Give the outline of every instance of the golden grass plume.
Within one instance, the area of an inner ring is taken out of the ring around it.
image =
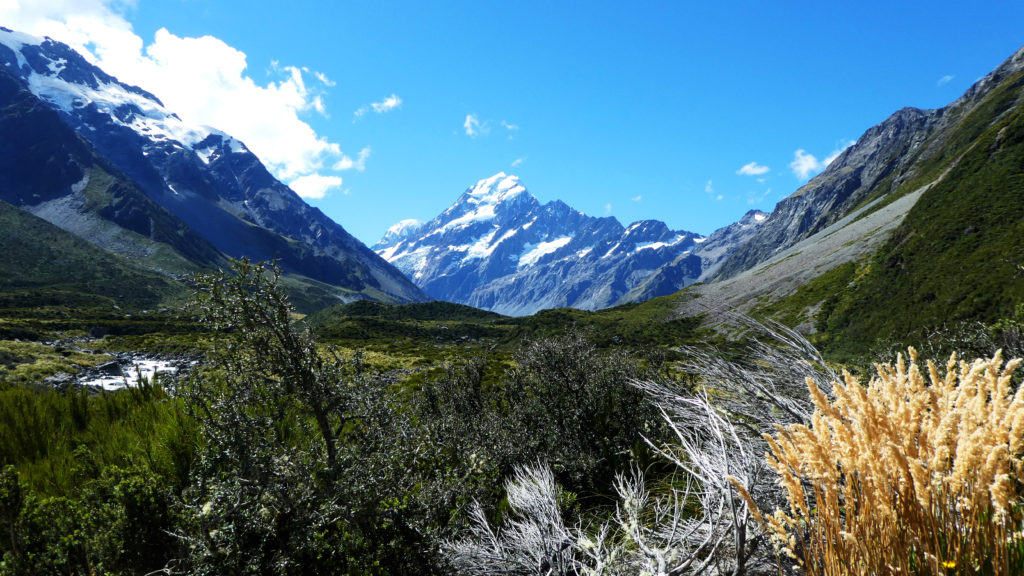
[[[1024,574],[1024,542],[1022,538],[1022,449],[1024,445],[1024,387],[1014,388],[1010,379],[1020,360],[1004,363],[998,351],[993,358],[964,362],[951,357],[943,372],[930,361],[922,373],[914,349],[909,350],[909,363],[901,354],[894,365],[881,365],[866,387],[846,372],[843,384],[835,383],[832,401],[810,379],[807,383],[816,408],[810,425],[778,426],[775,436],[765,435],[770,451],[766,456],[786,494],[789,509],[763,515],[782,551],[799,560],[806,573],[825,575],[872,574]]]

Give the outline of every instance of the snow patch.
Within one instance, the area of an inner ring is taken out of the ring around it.
[[[75,110],[94,104],[99,112],[109,116],[115,125],[127,126],[143,136],[155,141],[167,140],[177,142],[189,148],[208,136],[212,131],[187,125],[157,101],[115,82],[105,82],[95,77],[97,88],[70,82],[57,77],[67,66],[66,59],[60,58],[47,63],[48,73],[29,72],[27,78],[28,86],[32,93],[65,113],[73,114]],[[24,34],[0,30],[0,42],[14,50],[23,73],[30,69],[21,51],[24,45],[41,45],[42,40]],[[232,150],[245,151],[244,146],[232,139]]]
[[[523,267],[533,265],[543,257],[554,252],[568,244],[572,240],[573,236],[565,236],[546,242],[542,242],[536,245],[528,244],[524,247],[524,251],[520,256],[518,262],[518,267]]]
[[[78,194],[82,192],[87,186],[89,182],[89,176],[87,172],[81,180],[75,183],[71,187],[71,189],[74,194]]]
[[[497,204],[516,196],[527,190],[519,182],[518,177],[500,172],[492,177],[480,180],[467,192],[467,201],[479,205],[492,205]]]
[[[201,149],[193,150],[196,154],[204,164],[209,164],[212,156],[216,150],[212,147]]]
[[[677,235],[671,242],[649,242],[637,244],[637,245],[633,252],[638,252],[645,249],[657,250],[663,248],[676,245],[685,240],[686,236],[684,235]]]
[[[38,45],[42,43],[43,39],[19,32],[8,30],[0,30],[0,44],[3,44],[12,49],[16,56],[18,69],[21,69],[28,65],[26,60],[21,52],[23,46],[28,45]]]
[[[499,230],[495,229],[488,234],[480,238],[472,245],[468,247],[466,256],[463,258],[463,262],[474,259],[486,258],[490,256],[497,244],[491,245],[491,242]]]
[[[613,255],[616,251],[621,245],[621,241],[617,243],[608,251],[600,258],[604,259],[607,258]]]
[[[385,235],[385,236],[402,237],[413,231],[421,226],[422,222],[416,219],[404,219],[389,227]]]
[[[392,262],[403,256],[407,255],[407,253],[398,253],[405,245],[405,240],[401,240],[396,244],[390,247],[377,251],[377,254],[382,257],[385,261]]]
[[[495,216],[495,206],[492,204],[481,205],[476,209],[467,213],[460,217],[450,221],[440,228],[439,231],[446,231],[462,227],[470,224],[474,222],[492,220]]]

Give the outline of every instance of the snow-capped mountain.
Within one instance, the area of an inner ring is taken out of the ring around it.
[[[372,249],[404,272],[430,296],[513,315],[529,314],[541,309],[565,306],[591,310],[618,304],[626,294],[664,266],[675,261],[690,283],[701,275],[702,260],[692,253],[707,239],[691,232],[670,230],[664,223],[654,220],[638,221],[625,228],[614,217],[590,217],[557,200],[543,205],[514,176],[500,173],[477,183],[465,191],[452,206],[428,223],[405,221],[395,225]]]
[[[339,298],[367,297],[401,301],[424,301],[425,295],[394,268],[271,175],[242,142],[213,128],[189,125],[163,106],[160,100],[145,90],[119,82],[64,44],[0,28],[0,108],[3,116],[0,137],[11,151],[0,160],[0,198],[108,249],[138,257],[172,248],[174,258],[201,265],[217,264],[225,256],[278,261],[285,272],[340,288]],[[54,150],[57,155],[33,154],[41,149]],[[153,263],[152,268],[167,264],[167,257]],[[130,203],[131,218],[123,214]]]
[[[621,303],[642,301],[659,296],[673,293],[693,283],[709,281],[729,257],[748,242],[768,219],[771,215],[758,210],[749,210],[739,221],[717,230],[705,239],[701,239],[692,250],[685,252],[663,266],[634,287],[620,299]]]

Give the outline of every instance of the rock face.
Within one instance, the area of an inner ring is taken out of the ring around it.
[[[711,278],[724,279],[749,269],[835,223],[854,210],[900,189],[926,173],[933,164],[951,165],[957,158],[944,158],[948,150],[962,148],[950,140],[972,132],[963,130],[973,114],[992,92],[1003,84],[1003,80],[1024,69],[1024,47],[993,72],[973,85],[965,94],[951,104],[937,110],[901,109],[880,124],[867,130],[861,138],[830,164],[825,171],[777,205],[770,218],[747,243],[728,258]]]
[[[367,297],[402,302],[426,300],[426,296],[407,278],[274,177],[240,141],[212,128],[186,125],[149,92],[120,83],[65,45],[0,28],[0,175],[0,198],[24,209],[105,248],[136,258],[150,258],[151,268],[179,270],[223,264],[227,257],[278,261],[285,272],[336,287],[340,299]]]
[[[716,265],[719,258],[730,249],[724,245],[735,240],[739,231],[716,233],[721,240],[713,242],[692,232],[671,230],[662,221],[643,220],[624,227],[614,218],[590,217],[557,200],[543,205],[514,176],[499,173],[468,188],[453,205],[428,223],[405,221],[395,224],[373,249],[400,269],[430,296],[508,314],[530,314],[541,309],[565,306],[591,310],[626,302],[626,296],[658,272],[660,280],[643,291],[642,298],[669,294],[698,279],[707,265]],[[763,219],[765,215],[752,213],[746,226]]]

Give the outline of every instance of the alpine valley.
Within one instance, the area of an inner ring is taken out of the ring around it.
[[[798,327],[821,345],[860,354],[888,342],[922,341],[959,323],[1011,317],[1024,296],[1024,111],[1024,52],[1022,48],[951,104],[936,110],[905,108],[868,130],[816,177],[779,203],[770,215],[751,211],[736,223],[705,236],[686,231],[673,231],[657,220],[641,221],[624,228],[614,218],[591,218],[557,201],[542,206],[514,177],[499,173],[472,186],[448,209],[428,223],[404,221],[392,227],[373,249],[412,278],[429,295],[507,314],[529,314],[544,308],[567,306],[591,310],[678,293],[678,313],[685,316],[730,309],[768,314]]]
[[[362,298],[393,304],[442,300],[518,317],[564,307],[593,311],[670,296],[674,303],[666,319],[728,308],[765,313],[797,326],[821,343],[857,354],[885,342],[921,336],[948,323],[1008,317],[1024,293],[1021,280],[1024,203],[1020,181],[1024,51],[1019,51],[947,107],[934,110],[904,108],[866,132],[812,180],[778,204],[771,214],[750,211],[735,223],[706,235],[647,219],[624,226],[614,218],[588,216],[560,201],[541,204],[513,174],[497,173],[471,186],[430,222],[400,221],[371,250],[274,178],[242,142],[213,128],[187,125],[145,90],[121,83],[61,43],[0,28],[0,197],[5,221],[2,289],[9,294],[79,291],[108,302],[144,306],[182,299],[189,290],[179,281],[193,273],[218,269],[241,257],[279,262],[296,306],[306,313]]]
[[[499,172],[472,184],[432,221],[399,220],[371,249],[282,184],[240,140],[212,127],[188,125],[143,88],[121,83],[66,45],[0,27],[0,574],[577,575],[1024,574],[1024,397],[1017,360],[1024,356],[1024,47],[954,101],[938,109],[900,108],[768,212],[750,211],[717,231],[674,230],[662,221],[591,217],[560,201],[540,202],[515,175]],[[629,95],[628,124],[693,138],[634,112],[709,113],[642,86],[644,76],[684,75],[677,59],[626,34],[642,8],[589,6],[579,31],[554,26],[556,9],[523,12],[557,34],[522,34],[502,20],[482,32],[461,23],[450,6],[383,11],[386,26],[366,26],[352,43],[339,18],[301,19],[306,3],[281,3],[290,17],[248,32],[275,49],[293,41],[352,71],[346,80],[372,84],[365,71],[403,79],[411,70],[437,101],[427,107],[402,88],[407,119],[418,113],[446,127],[425,133],[378,117],[401,104],[398,95],[356,110],[352,130],[398,135],[415,155],[436,137],[484,148],[519,129],[496,114],[465,117],[464,133],[445,124],[442,89],[470,96],[454,75],[425,74],[430,53],[415,28],[455,45],[460,57],[479,50],[506,94],[533,100],[559,121],[579,113],[593,130],[651,154],[651,165],[686,156],[645,138],[626,140],[578,103],[570,110],[550,99],[552,76],[519,49],[542,45],[545,57],[587,77],[587,98],[598,88]],[[228,8],[234,30],[267,23],[270,4]],[[403,175],[421,183],[441,162],[395,154]],[[699,54],[676,45],[682,24],[669,20],[663,40],[691,61],[717,47],[701,45]],[[712,129],[736,117],[733,101],[715,103]],[[21,3],[103,7],[108,15],[136,2]],[[702,87],[738,74],[734,66],[697,77]],[[628,61],[629,76],[612,75],[605,61],[613,53]],[[437,61],[475,81],[480,70],[447,59]],[[618,33],[609,39],[591,26],[606,19]],[[733,91],[745,104],[769,91]],[[507,73],[521,57],[529,78]],[[854,75],[837,61],[844,91]],[[457,153],[460,170],[478,157]]]

